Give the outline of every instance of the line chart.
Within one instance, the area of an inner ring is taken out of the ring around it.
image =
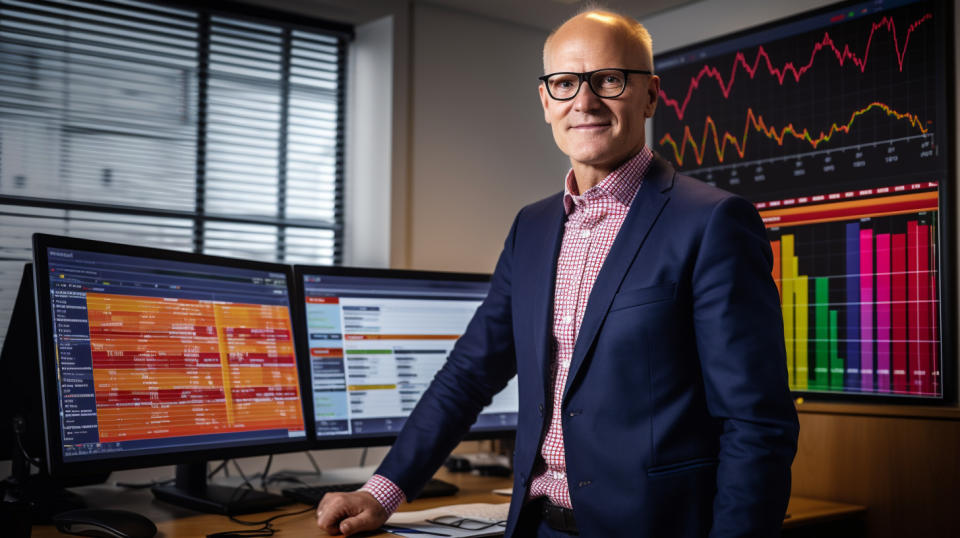
[[[700,142],[695,141],[689,126],[685,126],[682,141],[678,144],[668,132],[660,141],[660,145],[668,145],[672,148],[676,162],[683,166],[687,147],[691,147],[698,165],[703,164],[704,156],[708,148],[708,139],[711,134],[718,162],[724,163],[728,143],[732,146],[739,157],[744,158],[748,136],[753,130],[782,146],[787,136],[807,142],[815,150],[822,142],[828,142],[838,133],[849,133],[852,126],[857,119],[871,111],[878,110],[897,120],[907,120],[911,126],[924,135],[930,130],[915,114],[898,112],[884,103],[874,102],[852,113],[846,124],[833,123],[826,132],[821,131],[814,137],[807,128],[799,129],[791,123],[779,129],[775,126],[767,125],[762,115],[756,114],[752,109],[748,109],[742,135],[739,139],[727,130],[720,135],[713,117],[707,116]]]
[[[820,41],[814,44],[808,62],[799,68],[792,62],[785,62],[782,67],[776,68],[763,45],[758,48],[753,64],[749,64],[743,52],[737,52],[730,74],[726,82],[718,68],[705,64],[697,75],[692,78],[682,103],[669,97],[662,88],[659,94],[664,105],[674,109],[679,120],[683,119],[688,105],[695,90],[699,88],[704,77],[716,80],[725,98],[729,97],[735,83],[737,72],[742,68],[752,80],[761,66],[761,59],[771,75],[782,85],[788,74],[792,74],[795,82],[799,82],[802,76],[813,66],[819,52],[823,50],[831,50],[838,62],[842,67],[848,60],[862,72],[866,70],[874,35],[878,29],[887,29],[892,35],[898,69],[902,72],[905,56],[911,35],[917,27],[933,18],[932,13],[926,13],[919,19],[910,24],[903,41],[903,49],[899,47],[895,21],[890,17],[885,17],[872,25],[862,57],[851,51],[848,44],[844,44],[842,51],[826,31]]]

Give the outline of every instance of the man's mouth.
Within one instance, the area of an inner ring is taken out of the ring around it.
[[[579,131],[591,131],[600,130],[606,128],[610,126],[610,122],[590,122],[574,125],[570,128]]]

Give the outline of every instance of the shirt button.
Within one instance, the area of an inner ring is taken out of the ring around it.
[[[563,324],[569,324],[571,323],[573,319],[571,315],[564,315],[561,320]]]
[[[590,230],[583,230],[580,232],[580,236],[583,238],[587,238],[590,236],[591,232]]]

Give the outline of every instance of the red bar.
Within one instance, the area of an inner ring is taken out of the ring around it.
[[[298,399],[299,395],[297,389],[288,387],[278,386],[259,386],[253,387],[232,388],[231,393],[234,400],[252,400],[256,399],[276,401],[277,400],[283,400]]]
[[[319,297],[309,296],[305,298],[307,303],[316,304],[339,304],[339,297]]]
[[[907,333],[906,284],[906,262],[907,258],[906,245],[906,238],[904,234],[891,234],[892,246],[891,250],[892,264],[892,367],[893,392],[898,393],[909,393],[907,370],[907,347],[906,343]]]
[[[92,368],[100,369],[174,368],[178,369],[187,368],[194,368],[202,366],[220,366],[220,353],[205,353],[183,354],[179,353],[165,354],[154,351],[105,351],[99,350],[91,352],[92,362]]]
[[[272,355],[265,353],[237,352],[232,352],[228,354],[228,363],[231,365],[248,365],[273,366],[296,367],[296,358],[291,354],[286,354]]]
[[[224,403],[224,394],[222,389],[163,389],[136,391],[120,390],[100,391],[96,392],[96,401],[98,408],[158,404],[176,404],[180,405],[197,404]]]
[[[312,357],[325,358],[343,358],[343,348],[310,348],[310,354]]]
[[[931,336],[931,360],[933,368],[936,373],[932,375],[932,389],[936,395],[942,395],[942,390],[941,379],[943,374],[942,370],[942,366],[939,360],[939,312],[938,308],[939,304],[939,300],[931,300],[930,304]],[[938,294],[936,286],[936,271],[931,269],[930,282],[931,297],[936,298]],[[931,239],[931,266],[935,265],[934,247]]]
[[[931,328],[929,316],[929,306],[931,298],[928,250],[930,231],[929,225],[919,225],[917,238],[918,260],[917,278],[919,295],[918,312],[918,335],[920,340],[918,358],[918,364],[920,376],[920,391],[926,395],[932,394],[932,369],[933,365],[931,359]]]
[[[230,338],[236,338],[241,339],[251,338],[280,341],[289,341],[291,337],[290,331],[283,329],[257,328],[235,327],[226,327],[223,332]]]

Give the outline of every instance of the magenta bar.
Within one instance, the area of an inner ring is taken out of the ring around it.
[[[873,350],[874,344],[873,305],[874,298],[873,291],[873,280],[874,276],[873,263],[873,231],[869,229],[860,229],[860,236],[860,330],[860,387],[862,392],[874,392],[874,368],[873,364],[874,354]]]
[[[877,287],[876,291],[877,311],[877,388],[878,392],[891,392],[891,366],[890,362],[891,352],[890,344],[891,336],[891,296],[892,292],[891,279],[891,248],[890,234],[877,234],[876,239],[876,261]]]

